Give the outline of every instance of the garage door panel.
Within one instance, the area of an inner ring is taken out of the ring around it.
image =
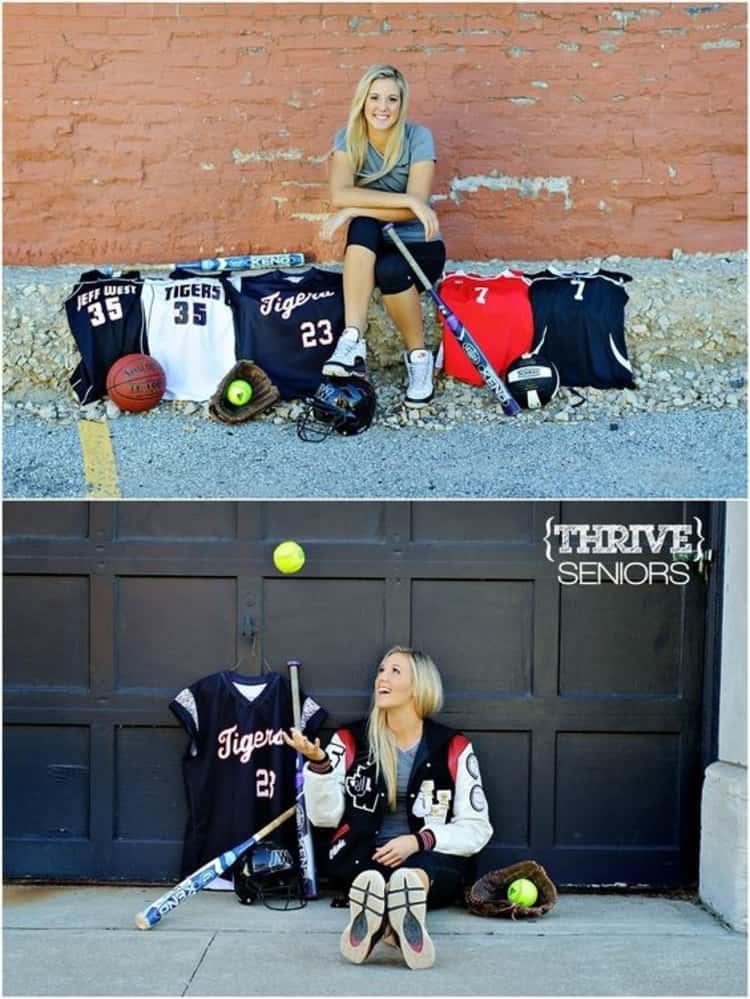
[[[305,667],[304,686],[339,690],[345,688],[369,695],[377,663],[384,650],[386,588],[383,580],[343,579],[274,579],[264,580],[264,625],[263,650],[266,661],[275,669],[282,669],[289,659],[300,659]]]
[[[265,505],[263,519],[263,537],[270,541],[292,539],[299,542],[310,541],[350,541],[355,543],[384,541],[386,536],[386,506],[381,503],[310,501],[299,503],[281,501]]]
[[[4,729],[4,830],[6,838],[65,839],[88,838],[90,826],[90,729],[86,726],[6,725]]]
[[[464,503],[446,502],[438,504],[423,503],[414,505],[411,538],[414,543],[458,542],[511,546],[522,544],[535,544],[537,540],[537,509],[531,504],[502,504],[475,502]]]
[[[181,768],[181,761],[188,742],[187,736],[182,729],[160,727],[118,726],[115,735],[115,839],[122,840],[181,841],[187,815]]]
[[[677,846],[679,838],[679,736],[674,733],[582,733],[567,732],[558,734],[556,752],[556,816],[555,843],[564,846],[604,845],[628,848]]]
[[[412,585],[412,636],[416,646],[428,649],[441,670],[447,694],[509,693],[524,694],[530,692],[532,672],[534,586],[531,582],[464,580],[415,580]]]
[[[561,598],[560,691],[561,695],[592,694],[643,696],[678,696],[680,692],[680,665],[682,661],[682,629],[674,626],[682,616],[683,588],[676,586],[602,586],[563,587]]]
[[[669,524],[682,523],[685,519],[685,504],[678,500],[636,500],[625,502],[614,500],[573,500],[560,503],[560,521],[569,524]]]
[[[6,538],[28,538],[65,540],[85,539],[89,532],[89,505],[84,502],[52,502],[35,503],[33,517],[28,516],[28,508],[25,504],[13,503],[5,503],[3,509],[4,520],[3,529]]]
[[[89,685],[89,601],[90,585],[88,576],[52,575],[6,575],[4,579],[3,644],[4,679],[7,687],[31,688],[40,686],[63,689],[86,689]]]
[[[207,541],[233,540],[237,534],[237,512],[235,503],[214,502],[203,504],[205,509],[197,510],[195,504],[176,504],[143,503],[135,501],[116,505],[114,536],[118,540],[142,540],[146,539],[182,541],[187,543],[198,540]]]
[[[530,802],[529,792],[530,784],[531,738],[529,732],[467,732],[478,757],[483,785],[487,796],[490,818],[494,829],[493,842],[496,846],[526,846],[529,840]]]
[[[114,618],[116,685],[118,689],[136,688],[181,689],[186,683],[235,662],[237,645],[237,582],[230,578],[119,577],[116,582]]]

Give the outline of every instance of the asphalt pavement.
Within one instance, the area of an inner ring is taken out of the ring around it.
[[[232,427],[162,408],[145,416],[128,415],[107,423],[116,472],[117,498],[413,498],[622,497],[743,498],[747,491],[747,427],[745,410],[698,410],[642,414],[613,421],[608,418],[570,423],[469,423],[441,429],[373,427],[355,438],[336,435],[318,444],[299,441],[293,423],[262,420]],[[77,421],[50,421],[22,413],[4,421],[3,491],[6,498],[84,498],[92,494],[83,463]]]
[[[430,913],[427,922],[438,953],[433,969],[409,971],[398,951],[379,943],[364,966],[351,965],[340,956],[337,942],[348,917],[345,910],[330,907],[330,897],[323,897],[294,912],[271,911],[259,905],[240,906],[233,893],[204,892],[186,901],[150,931],[136,930],[133,916],[164,890],[160,887],[10,885],[4,889],[3,996],[167,995],[172,996],[278,995],[285,996],[443,995],[470,996],[722,996],[747,995],[747,937],[729,929],[696,902],[684,898],[605,894],[562,893],[555,908],[542,918],[517,921],[476,917],[458,906]]]

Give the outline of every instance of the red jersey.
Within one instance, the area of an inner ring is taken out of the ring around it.
[[[534,327],[529,292],[530,281],[519,271],[507,269],[500,274],[485,276],[461,271],[447,274],[439,284],[439,294],[472,334],[498,374],[504,378],[509,364],[518,357],[531,349]],[[443,331],[444,371],[448,375],[473,384],[482,385],[484,381],[442,319]]]

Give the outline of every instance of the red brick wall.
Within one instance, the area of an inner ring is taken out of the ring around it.
[[[57,4],[5,3],[4,8],[4,231],[5,263],[43,265],[67,262],[152,262],[206,255],[300,249],[321,260],[335,260],[341,248],[321,241],[316,233],[327,206],[326,158],[334,131],[344,123],[355,83],[369,64],[390,60],[404,71],[412,87],[411,119],[431,126],[439,149],[435,191],[443,232],[451,259],[578,257],[601,254],[664,256],[676,246],[687,252],[738,249],[744,245],[746,205],[746,4],[695,2],[691,4],[259,4]]]

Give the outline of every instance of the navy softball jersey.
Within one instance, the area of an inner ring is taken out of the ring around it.
[[[183,758],[183,774],[189,811],[184,843],[182,871],[185,875],[248,838],[295,803],[295,752],[283,742],[282,730],[288,732],[293,723],[291,689],[285,677],[274,672],[250,678],[228,668],[205,677],[181,690],[169,706],[191,738]],[[301,727],[307,736],[314,739],[327,713],[312,699],[301,694]],[[296,837],[294,821],[280,825],[274,837],[295,852]]]
[[[344,326],[343,274],[312,267],[303,273],[287,273],[279,270],[239,279],[239,289],[227,278],[225,282],[229,299],[235,314],[236,346],[237,358],[252,360],[262,368],[278,388],[283,399],[302,398],[313,395],[322,380],[321,367],[332,353]]]

